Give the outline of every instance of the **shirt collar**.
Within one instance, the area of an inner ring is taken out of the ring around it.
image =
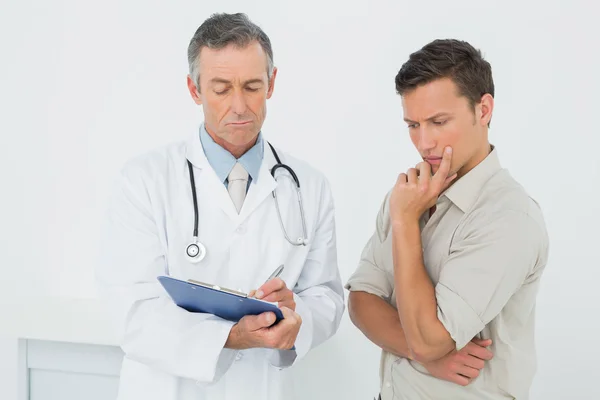
[[[260,132],[255,145],[251,148],[238,159],[214,141],[205,128],[203,123],[200,129],[200,139],[205,154],[209,163],[214,170],[221,182],[225,182],[236,162],[240,162],[249,174],[252,182],[256,182],[258,179],[260,168],[263,159],[264,149],[264,142]]]
[[[491,151],[486,158],[465,175],[458,180],[442,194],[464,212],[467,212],[477,199],[481,191],[484,184],[495,174],[502,169],[495,146],[491,145]]]

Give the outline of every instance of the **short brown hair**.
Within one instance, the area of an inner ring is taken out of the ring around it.
[[[467,42],[453,39],[438,39],[426,45],[421,49],[411,54],[408,61],[403,64],[395,79],[396,90],[399,95],[409,92],[418,87],[440,78],[450,78],[458,87],[461,95],[467,98],[473,107],[481,101],[481,97],[486,94],[494,95],[494,87],[491,66],[482,56],[481,51],[476,49]]]

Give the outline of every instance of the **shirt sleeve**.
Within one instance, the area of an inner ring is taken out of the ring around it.
[[[346,283],[345,288],[351,291],[362,291],[379,296],[384,299],[389,300],[393,292],[393,283],[390,279],[390,275],[386,271],[383,265],[382,256],[384,254],[384,244],[390,231],[389,212],[389,199],[390,193],[388,193],[383,202],[377,215],[375,231],[370,238],[363,249],[359,263],[357,268]]]
[[[470,217],[485,219],[484,223],[466,223],[467,228],[451,246],[449,258],[443,267],[435,289],[438,308],[438,317],[456,343],[456,349],[462,348],[492,320],[497,316],[512,296],[535,269],[540,252],[544,245],[545,236],[542,229],[534,219],[524,212],[508,211],[500,215],[490,218],[481,214]]]

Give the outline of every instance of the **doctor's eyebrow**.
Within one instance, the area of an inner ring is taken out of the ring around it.
[[[212,78],[209,82],[213,84],[221,84],[232,85],[232,81],[222,78],[217,78],[219,77],[215,78]],[[252,78],[254,79],[250,79],[243,82],[243,85],[255,84],[256,83],[264,84],[263,80],[259,78]]]

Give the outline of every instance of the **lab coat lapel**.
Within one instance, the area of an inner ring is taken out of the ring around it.
[[[276,161],[268,145],[265,140],[263,160],[260,167],[258,179],[252,182],[249,189],[240,213],[242,220],[246,218],[264,201],[267,196],[271,196],[277,185],[277,183],[272,176],[270,172],[271,167],[275,165]]]
[[[220,180],[211,166],[205,154],[200,140],[199,133],[196,132],[187,140],[186,157],[193,165],[195,178],[196,190],[199,201],[201,196],[205,196],[211,199],[212,205],[219,207],[231,220],[238,221],[240,218],[225,186]]]

